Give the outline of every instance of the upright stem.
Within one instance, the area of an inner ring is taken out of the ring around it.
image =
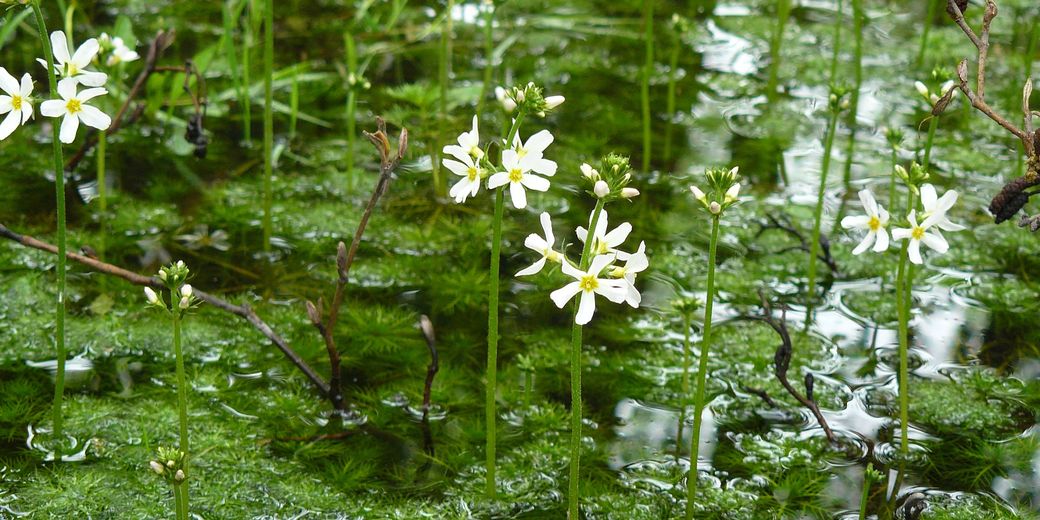
[[[491,84],[493,80],[494,64],[494,46],[493,31],[494,19],[496,8],[492,2],[487,8],[484,18],[484,45],[485,61],[483,73],[483,82],[481,95],[477,105],[477,115],[479,120],[482,116],[484,108],[491,91]]]
[[[489,276],[489,308],[488,321],[486,383],[486,492],[489,499],[496,498],[496,482],[495,478],[496,458],[497,415],[496,410],[498,321],[500,254],[503,216],[504,210],[504,189],[496,189],[490,271]]]
[[[59,450],[64,446],[62,405],[64,389],[66,354],[65,335],[66,254],[67,250],[65,189],[64,180],[64,163],[59,135],[61,125],[52,125],[52,146],[55,182],[57,233],[57,292],[55,334],[56,352],[57,356],[54,393],[52,412],[53,434]],[[44,18],[40,5],[40,0],[33,0],[32,6],[35,16],[47,65],[47,71],[54,71],[53,54]],[[51,96],[57,95],[57,81],[54,73],[47,73]],[[61,460],[60,450],[55,459]]]
[[[679,53],[682,46],[682,35],[676,26],[675,40],[669,54],[669,66],[667,90],[666,108],[667,118],[665,132],[663,157],[665,161],[670,161],[672,153],[672,139],[674,128],[674,122],[676,107],[676,84]]]
[[[791,6],[790,4],[791,0],[778,0],[777,5],[777,19],[774,33],[770,43],[770,53],[771,59],[767,89],[767,95],[768,99],[773,100],[776,98],[779,79],[778,77],[781,58],[781,51],[783,40],[783,36],[790,14]]]
[[[939,119],[939,116],[932,116],[929,120],[929,126],[924,151],[924,155],[922,164],[925,170],[928,170],[930,166],[930,158]]]
[[[654,0],[643,0],[644,21],[645,57],[641,86],[642,119],[643,127],[643,146],[642,171],[649,171],[651,151],[651,119],[649,85],[650,79],[653,69],[654,51],[653,28],[653,18]]]
[[[570,367],[571,371],[571,434],[570,445],[571,457],[569,469],[568,510],[568,519],[573,520],[579,520],[579,502],[580,498],[579,481],[582,429],[581,355],[583,327],[575,322],[572,326]],[[594,241],[591,237],[585,241],[579,264],[581,270],[587,270],[591,260],[590,256],[591,246]],[[597,199],[588,230],[595,230],[605,203],[603,199]],[[574,304],[574,317],[577,313],[578,304],[577,298]]]
[[[175,308],[171,312],[172,317],[174,350],[176,359],[176,371],[178,403],[180,444],[179,448],[184,457],[184,468],[187,473],[189,454],[188,421],[187,412],[187,387],[183,353],[181,343],[181,336],[180,309],[176,308],[178,301],[176,294],[171,293],[171,301]],[[174,487],[181,487],[183,509],[186,519],[188,508],[188,492],[186,484],[183,483]]]
[[[832,85],[835,83],[841,46],[841,28],[844,21],[843,16],[844,0],[838,0],[837,9],[834,26],[832,54],[830,65],[830,74],[829,79]]]
[[[899,214],[896,204],[896,184],[897,180],[896,173],[896,167],[898,164],[898,148],[894,144],[891,148],[890,175],[890,180],[889,195],[888,199],[890,206],[889,210],[891,214]]]
[[[273,94],[272,84],[273,80],[273,18],[273,0],[266,0],[264,11],[265,20],[264,63],[264,84],[265,96],[264,119],[264,209],[263,232],[263,251],[270,251],[272,231],[273,173],[272,169],[273,151],[273,112],[272,108]]]
[[[872,480],[871,476],[872,468],[872,463],[868,463],[867,467],[864,474],[864,481],[859,510],[859,520],[866,520],[866,512]]]
[[[897,301],[899,344],[899,377],[898,384],[900,409],[901,435],[900,452],[904,461],[909,453],[908,436],[908,331],[912,289],[912,269],[908,263],[907,251],[909,240],[903,242],[897,274]],[[907,199],[907,211],[913,208],[916,202],[913,189],[909,189]]]
[[[105,257],[106,240],[107,230],[107,197],[106,174],[106,161],[107,133],[103,131],[98,133],[97,155],[96,162],[97,167],[96,180],[98,188],[99,211],[100,215],[99,221],[100,235],[98,242],[98,253],[101,258]]]
[[[928,44],[930,28],[934,20],[937,6],[940,0],[927,0],[927,12],[925,22],[922,31],[918,54],[916,58],[916,63],[919,68],[923,65],[925,50]]]
[[[823,206],[827,180],[839,111],[834,109],[830,115],[825,138],[824,153],[821,166],[820,181],[814,216],[814,224],[810,247],[810,254],[808,270],[808,298],[810,302],[815,298],[816,282],[817,260],[820,250],[820,237]],[[807,321],[811,318],[807,315]]]
[[[705,406],[705,390],[710,346],[717,246],[719,231],[719,215],[713,215],[708,264],[707,287],[705,306],[704,323],[698,371],[696,398],[690,455],[690,466],[687,482],[688,489],[686,519],[690,520],[694,519],[694,503],[698,480],[699,436],[702,424],[702,417]]]
[[[692,313],[684,311],[683,321],[684,327],[683,360],[683,367],[681,393],[682,397],[681,400],[676,447],[676,457],[678,458],[681,453],[681,448],[685,419],[685,413],[688,402],[690,391],[689,371],[691,362],[691,346],[690,342],[692,325]]]
[[[863,52],[863,27],[864,15],[862,5],[862,0],[853,0],[852,5],[854,24],[854,55],[853,59],[854,73],[854,83],[850,96],[850,104],[847,123],[849,130],[849,139],[847,144],[846,159],[844,167],[843,181],[847,186],[851,180],[851,173],[855,150],[856,135],[858,127],[857,121],[858,113],[858,107],[863,76],[862,58]],[[836,75],[831,77],[836,79]]]
[[[349,31],[344,35],[347,57],[348,77],[353,77],[356,83],[348,84],[347,111],[347,176],[348,186],[353,186],[354,178],[356,131],[357,82],[362,81],[358,76],[358,70],[356,44],[353,33]]]
[[[187,501],[187,487],[185,483],[178,484],[174,483],[173,488],[175,500],[176,516],[177,520],[188,520],[190,518]]]
[[[299,103],[299,68],[294,68],[291,85],[290,96],[290,112],[289,135],[290,140],[295,139],[297,130]]]
[[[488,316],[486,384],[486,417],[486,494],[489,499],[496,498],[496,482],[495,478],[496,456],[497,413],[496,408],[497,374],[498,316],[500,259],[502,232],[502,223],[504,211],[504,188],[496,189],[489,278],[489,307]],[[511,144],[525,115],[521,111],[512,124],[505,141]]]
[[[452,59],[452,41],[454,0],[447,0],[442,28],[439,65],[440,103],[438,135],[443,134],[442,129],[447,126],[448,108],[448,92]],[[436,155],[433,162],[434,193],[439,197],[444,191],[440,160],[440,151],[435,149]],[[437,142],[443,142],[444,139],[437,138]]]
[[[248,104],[249,100],[246,89],[241,80],[234,38],[234,32],[235,20],[241,11],[235,7],[241,3],[237,0],[225,0],[223,11],[224,47],[224,51],[228,66],[230,75],[236,92],[238,93],[239,103],[243,108]],[[248,125],[246,125],[243,135],[244,139],[248,134]]]
[[[247,6],[246,29],[244,33],[242,64],[242,75],[244,99],[243,114],[244,136],[246,144],[251,146],[252,142],[252,109],[251,104],[252,100],[251,87],[251,51],[253,44],[254,35],[253,30],[256,4],[254,0],[246,0]]]

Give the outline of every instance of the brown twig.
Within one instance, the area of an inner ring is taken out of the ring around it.
[[[760,228],[754,237],[757,238],[769,230],[774,229],[785,232],[798,240],[800,244],[797,246],[788,247],[775,252],[773,254],[780,254],[796,250],[811,253],[809,241],[800,230],[799,230],[784,216],[782,220],[769,213],[767,217],[769,224],[760,224]],[[839,275],[839,270],[836,261],[833,257],[830,250],[829,240],[825,234],[821,234],[819,239],[820,243],[820,251],[816,257],[825,264],[834,275]]]
[[[801,394],[788,380],[787,376],[793,352],[793,345],[786,324],[786,306],[781,308],[781,317],[778,321],[773,314],[772,307],[764,294],[760,290],[759,294],[762,302],[763,312],[762,316],[749,316],[749,318],[764,322],[774,329],[781,338],[781,342],[774,356],[774,372],[783,387],[798,401],[812,412],[830,442],[834,444],[837,440],[822,414],[818,405],[812,398],[812,377],[809,373],[806,378],[806,389],[808,397]]]
[[[343,399],[341,386],[339,352],[334,339],[335,328],[349,279],[349,272],[370,218],[378,201],[386,192],[393,174],[406,152],[408,140],[407,128],[401,129],[396,155],[391,153],[384,120],[377,117],[377,125],[378,129],[376,133],[363,132],[365,136],[375,145],[380,154],[381,160],[380,176],[360,220],[349,249],[341,241],[337,247],[337,271],[338,277],[334,295],[325,323],[320,322],[321,311],[310,317],[319,330],[325,343],[330,358],[331,368],[330,384],[331,390],[330,398],[337,409],[343,410]],[[308,313],[310,316],[313,305],[308,301]]]
[[[422,315],[420,318],[420,329],[426,341],[430,353],[431,359],[430,363],[427,368],[427,372],[424,385],[422,411],[422,424],[424,443],[427,453],[432,456],[434,455],[434,447],[431,430],[429,424],[429,412],[431,405],[432,386],[436,375],[439,370],[439,358],[436,346],[436,340],[432,323],[428,316]]]
[[[130,106],[141,92],[151,75],[158,71],[157,62],[161,55],[173,42],[175,38],[175,31],[173,29],[166,31],[159,30],[150,45],[143,62],[143,67],[136,79],[123,104],[105,132],[108,137],[118,132],[125,124],[134,122],[141,115],[143,108],[139,107],[130,112]],[[98,141],[97,132],[93,132],[84,142],[77,152],[70,157],[65,165],[65,171],[72,171],[85,157],[88,152],[96,146]],[[184,72],[181,67],[178,72]]]
[[[329,386],[267,323],[262,320],[248,304],[236,305],[196,288],[194,294],[197,298],[217,308],[243,318],[266,337],[299,369],[304,373],[324,396],[328,396]],[[122,279],[132,284],[157,289],[165,287],[159,279],[142,275],[91,257],[68,251],[67,258],[83,265],[95,271]],[[51,253],[57,254],[57,247],[27,235],[19,234],[0,224],[0,236],[27,247]]]

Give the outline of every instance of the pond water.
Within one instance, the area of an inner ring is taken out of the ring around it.
[[[585,401],[582,506],[586,518],[673,518],[685,513],[694,402],[683,389],[685,318],[675,303],[692,300],[692,371],[697,370],[711,222],[687,190],[709,166],[739,166],[744,196],[722,219],[706,407],[700,437],[697,518],[1036,518],[1040,513],[1040,332],[1031,322],[1039,309],[1040,237],[1009,222],[996,226],[986,209],[991,197],[1022,168],[1017,142],[958,96],[937,123],[929,182],[961,194],[949,217],[968,229],[946,235],[951,249],[914,270],[910,348],[910,456],[899,455],[897,255],[851,255],[860,237],[837,224],[844,216],[861,212],[856,192],[869,187],[887,207],[893,157],[886,130],[905,134],[894,160],[906,167],[923,156],[931,108],[913,88],[916,79],[936,90],[975,49],[939,6],[919,60],[928,2],[864,0],[863,76],[854,128],[841,117],[824,195],[823,226],[837,270],[821,264],[817,294],[807,299],[807,242],[773,223],[777,221],[810,237],[823,157],[835,23],[840,27],[837,80],[854,84],[852,1],[794,0],[778,55],[770,51],[782,2],[768,0],[654,2],[655,72],[650,82],[652,144],[645,172],[639,90],[644,51],[642,2],[513,0],[496,8],[494,85],[535,83],[568,99],[545,119],[528,118],[523,135],[548,127],[556,139],[545,155],[560,164],[551,189],[520,211],[507,205],[504,228],[498,386],[498,501],[484,499],[484,371],[493,197],[484,192],[462,205],[436,193],[431,170],[441,147],[468,129],[481,94],[484,69],[484,3],[451,2],[451,70],[444,122],[438,69],[446,2],[276,1],[273,224],[272,251],[262,253],[263,111],[260,29],[251,51],[249,139],[239,89],[248,18],[233,19],[236,64],[227,59],[222,12],[243,2],[159,2],[112,0],[77,2],[70,18],[77,41],[104,31],[122,35],[143,54],[157,30],[176,29],[176,40],[159,62],[175,68],[192,59],[206,80],[208,154],[201,160],[183,136],[193,105],[179,72],[158,73],[147,82],[141,118],[107,139],[105,209],[101,209],[95,150],[68,175],[70,251],[89,244],[105,261],[145,275],[178,258],[191,266],[194,286],[255,310],[323,378],[331,370],[324,343],[307,318],[304,303],[334,295],[337,242],[349,242],[378,176],[379,159],[365,139],[349,135],[347,39],[354,41],[363,78],[356,87],[356,131],[375,129],[375,115],[409,129],[409,150],[363,236],[335,337],[342,355],[346,415],[336,414],[301,372],[245,320],[203,304],[184,322],[192,460],[191,507],[196,518],[565,518],[567,505],[570,316],[547,298],[566,279],[557,272],[519,279],[511,275],[533,261],[522,243],[546,210],[572,251],[590,208],[578,166],[612,152],[631,156],[639,197],[610,206],[610,223],[632,222],[632,242],[645,240],[651,268],[640,276],[641,308],[602,305],[585,331],[582,358]],[[153,518],[173,516],[171,490],[147,468],[157,446],[177,442],[177,401],[169,321],[146,305],[139,288],[72,263],[69,271],[66,430],[77,452],[58,463],[32,439],[49,428],[54,356],[55,256],[5,240],[0,245],[0,518]],[[55,238],[49,119],[42,117],[0,144],[0,224],[52,243]],[[1014,114],[1035,57],[1037,5],[1000,0],[988,70],[989,102],[1002,113]],[[760,292],[783,307],[794,346],[789,377],[796,388],[811,373],[820,410],[838,440],[831,444],[813,414],[786,392],[772,371],[779,336],[760,320]],[[5,13],[0,66],[32,73],[45,92],[35,28],[16,6]],[[417,322],[427,314],[436,332],[439,363],[426,422],[422,396],[430,354]],[[100,108],[114,114],[141,66],[128,62]],[[508,119],[488,92],[480,133],[502,136]],[[44,6],[51,25],[59,26],[64,2]],[[666,111],[670,72],[675,78],[675,112]],[[289,131],[293,90],[300,106],[294,135]],[[883,475],[863,490],[868,463]],[[982,6],[975,2],[967,12],[977,25]],[[779,88],[768,89],[773,64]]]

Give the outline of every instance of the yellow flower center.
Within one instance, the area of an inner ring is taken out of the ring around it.
[[[911,235],[914,240],[921,240],[925,233],[925,229],[920,226],[914,226],[911,232]]]
[[[473,146],[469,151],[470,155],[479,160],[483,157],[484,153],[482,149],[477,146]]]
[[[598,279],[592,275],[586,275],[581,278],[580,284],[580,288],[584,291],[592,291],[599,287]]]
[[[517,146],[515,150],[517,154],[517,157],[521,159],[525,157],[527,155],[528,151],[524,148],[521,146]]]
[[[869,221],[868,226],[871,231],[878,231],[881,227],[881,222],[877,216],[871,216]]]
[[[68,100],[66,105],[68,113],[73,114],[82,111],[82,106],[80,100],[74,98]]]
[[[75,64],[71,63],[66,63],[68,74],[69,77],[77,75],[79,72],[78,68]]]
[[[467,172],[467,176],[468,180],[473,181],[477,179],[479,175],[479,170],[475,167],[469,167]]]
[[[546,248],[548,249],[543,250],[543,256],[550,261],[557,262],[561,261],[561,254],[555,251],[550,248]]]
[[[600,255],[608,253],[608,247],[605,242],[595,238],[594,244],[594,248],[597,254],[601,254]]]
[[[520,182],[523,176],[522,170],[518,168],[514,168],[509,171],[509,180],[512,182]]]
[[[14,95],[11,100],[12,108],[17,111],[17,110],[21,110],[23,101],[22,97],[18,95]]]

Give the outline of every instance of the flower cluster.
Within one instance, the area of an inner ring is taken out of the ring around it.
[[[150,287],[145,287],[144,291],[148,304],[169,312],[183,312],[193,307],[197,302],[192,286],[186,282],[190,272],[182,260],[176,263],[160,268],[157,276],[168,289],[171,295],[170,302],[170,307],[155,290]]]
[[[101,87],[107,80],[107,74],[88,70],[100,50],[98,39],[90,38],[73,52],[64,32],[54,31],[50,37],[54,61],[53,73],[63,78],[58,82],[56,95],[61,98],[42,101],[39,112],[46,117],[62,118],[59,139],[62,143],[73,143],[80,123],[104,131],[111,125],[111,118],[99,109],[86,103],[108,91]],[[8,114],[0,125],[0,140],[6,139],[20,126],[27,123],[33,116],[33,82],[31,76],[26,72],[18,82],[5,68],[0,68],[0,90],[4,91],[0,98],[0,114]],[[124,62],[131,57],[125,49],[119,51]],[[79,91],[79,85],[92,88]],[[47,60],[37,59],[46,67]],[[135,52],[133,59],[137,59]]]
[[[728,208],[739,202],[739,194],[740,186],[738,179],[739,167],[735,167],[729,170],[718,168],[708,169],[705,173],[707,184],[707,190],[705,191],[696,186],[690,186],[689,188],[695,199],[699,201],[704,209],[713,215],[719,215]]]
[[[544,192],[551,186],[548,178],[556,174],[557,162],[544,158],[544,152],[555,139],[548,130],[542,130],[528,137],[525,142],[516,131],[511,143],[504,143],[500,163],[493,163],[485,149],[480,146],[478,119],[474,115],[471,130],[458,135],[457,144],[444,146],[443,153],[449,157],[442,160],[443,166],[460,178],[449,191],[449,195],[458,203],[464,203],[467,198],[476,196],[485,180],[489,190],[508,185],[511,200],[515,208],[522,209],[527,206],[527,189]],[[529,106],[536,110],[547,110],[547,100],[541,98],[540,88],[530,85],[524,89],[514,89],[515,92],[529,92],[520,110],[527,111]]]
[[[534,264],[518,272],[516,276],[527,276],[541,272],[548,262],[560,264],[561,272],[574,279],[563,287],[552,292],[549,297],[559,308],[563,308],[571,299],[580,295],[575,321],[578,325],[588,324],[593,317],[596,307],[596,295],[602,296],[614,303],[627,303],[634,308],[638,308],[641,302],[641,296],[635,285],[637,275],[647,269],[649,265],[645,244],[641,242],[633,254],[618,249],[625,241],[632,230],[631,224],[624,222],[608,232],[608,215],[600,204],[590,217],[590,227],[594,228],[590,239],[588,229],[581,227],[576,228],[576,236],[585,245],[583,259],[589,259],[586,267],[569,259],[561,250],[555,249],[556,241],[552,228],[550,215],[546,212],[540,215],[544,236],[532,234],[525,239],[525,246],[542,256]],[[621,176],[629,176],[627,160],[618,156],[608,156],[604,161],[606,171],[612,171]],[[588,176],[583,166],[583,175]],[[619,166],[615,172],[613,165]]]
[[[599,170],[586,163],[579,166],[584,180],[591,184],[590,194],[597,198],[602,199],[606,202],[619,199],[630,199],[638,196],[640,192],[636,189],[627,186],[631,181],[631,175],[627,158],[614,154],[604,157]]]
[[[178,449],[165,447],[158,447],[158,459],[149,461],[149,466],[152,471],[163,478],[168,482],[172,484],[179,484],[185,481],[187,477],[184,470],[186,455]]]
[[[909,260],[915,264],[923,264],[920,247],[923,244],[938,254],[944,254],[949,248],[948,242],[939,230],[958,231],[966,228],[950,221],[947,214],[958,198],[957,192],[951,189],[939,197],[933,185],[924,183],[919,189],[922,209],[912,208],[907,216],[908,227],[892,229],[891,235],[894,240],[908,240],[907,252]],[[867,233],[852,253],[858,255],[862,253],[873,243],[873,252],[883,252],[888,250],[890,243],[887,228],[889,224],[889,214],[875,199],[870,190],[863,190],[858,193],[867,215],[859,216],[847,216],[841,220],[842,228],[867,230]]]
[[[549,112],[557,107],[565,101],[565,97],[558,95],[544,96],[542,89],[530,81],[527,85],[514,87],[507,89],[500,87],[495,87],[495,95],[497,99],[507,113],[512,113],[520,109],[524,109],[529,113],[536,114],[544,118]]]
[[[120,37],[111,37],[106,33],[102,33],[99,38],[99,42],[103,51],[107,50],[109,54],[105,64],[110,67],[119,65],[119,64],[132,62],[137,60],[141,57],[136,51],[125,44],[124,40]]]

